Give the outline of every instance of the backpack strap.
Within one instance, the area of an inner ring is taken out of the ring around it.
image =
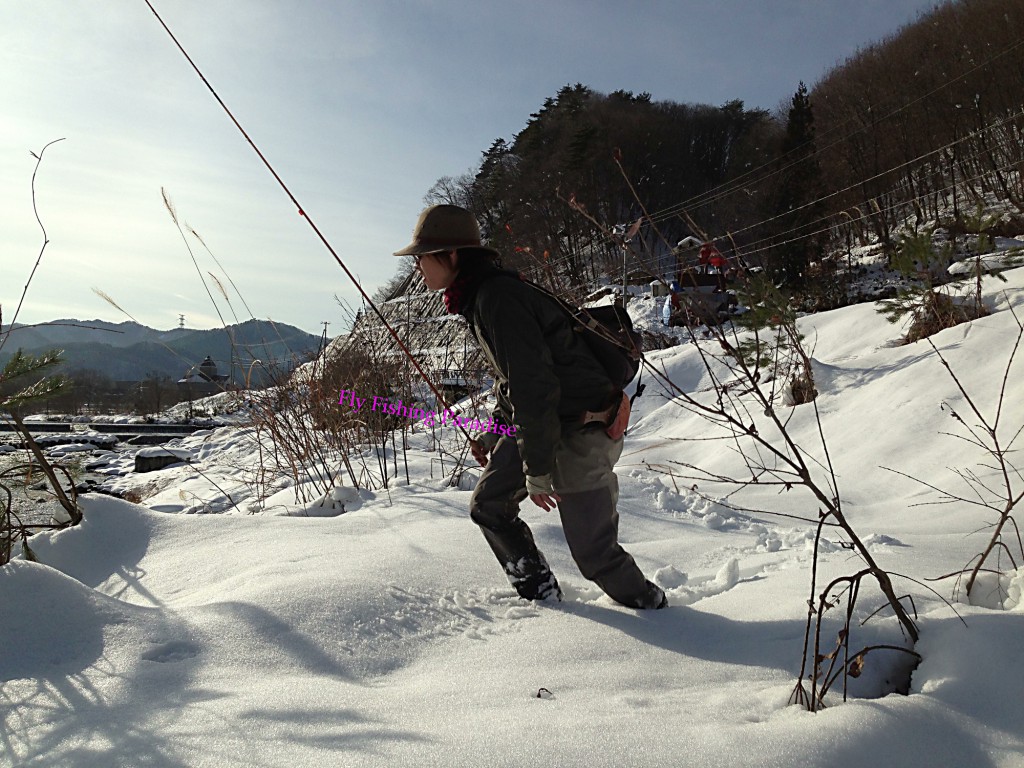
[[[565,300],[543,287],[520,276],[521,280],[557,303],[576,323],[583,330],[593,333],[608,342],[626,351],[635,360],[643,359],[643,354],[636,344],[623,342],[607,329],[605,325],[594,318],[586,308],[574,306]]]
[[[619,338],[604,324],[598,320],[585,308],[575,306],[542,286],[527,279],[520,274],[505,270],[499,270],[486,275],[484,281],[500,276],[517,279],[545,296],[558,305],[580,332],[590,333],[622,350],[634,361],[639,361],[637,384],[634,395],[623,403],[627,414],[634,400],[643,394],[646,385],[641,383],[639,376],[642,372],[643,351],[635,342],[624,326],[620,326],[626,341]],[[617,398],[611,408],[617,408],[619,403]],[[604,411],[592,416],[603,416]]]

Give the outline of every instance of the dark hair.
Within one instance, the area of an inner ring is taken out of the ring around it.
[[[457,248],[460,258],[460,265],[463,257],[469,257],[466,263],[467,267],[471,263],[477,262],[492,263],[496,260],[497,254],[493,251],[487,248],[471,246]]]
[[[495,270],[498,265],[495,253],[488,249],[472,247],[466,247],[457,249],[459,255],[458,270],[460,278],[474,278],[479,275]]]

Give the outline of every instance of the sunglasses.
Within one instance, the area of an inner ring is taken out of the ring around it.
[[[432,252],[419,254],[414,254],[415,263],[418,265],[423,258],[427,257],[436,256],[441,256],[450,252],[447,250],[441,250]]]

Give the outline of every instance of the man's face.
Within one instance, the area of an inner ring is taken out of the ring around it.
[[[457,277],[457,255],[455,251],[441,251],[416,256],[416,266],[429,290],[447,289]]]

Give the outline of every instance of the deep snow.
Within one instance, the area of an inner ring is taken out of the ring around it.
[[[554,516],[531,506],[523,512],[567,593],[562,604],[528,604],[516,598],[466,512],[467,490],[448,488],[431,464],[425,435],[413,436],[411,483],[392,483],[391,491],[343,495],[348,513],[298,502],[285,481],[260,515],[251,515],[247,473],[255,459],[245,427],[216,428],[175,443],[194,463],[112,480],[111,485],[145,495],[144,507],[104,496],[84,497],[85,523],[32,541],[39,563],[17,561],[0,570],[0,740],[4,765],[97,768],[111,766],[789,766],[1024,767],[1024,667],[1018,653],[1024,622],[1024,571],[1009,574],[978,606],[967,605],[951,579],[922,583],[897,578],[898,588],[913,595],[922,632],[910,696],[842,699],[838,686],[827,709],[814,715],[786,705],[800,666],[813,540],[813,523],[729,508],[735,504],[814,520],[816,505],[804,492],[753,488],[725,499],[731,489],[669,477],[683,460],[713,472],[736,469],[735,453],[648,381],[619,466],[621,539],[644,570],[668,589],[670,608],[644,613],[616,606],[577,574]],[[964,505],[934,505],[937,493],[883,467],[893,468],[936,486],[962,490],[952,467],[985,473],[983,455],[952,435],[957,426],[940,404],[963,410],[962,398],[926,341],[899,347],[899,332],[866,304],[804,318],[799,322],[813,350],[820,414],[848,515],[881,564],[919,582],[961,569],[984,546],[986,516]],[[1017,326],[1008,307],[1024,318],[1024,268],[988,284],[993,315],[932,337],[985,412],[992,411]],[[708,386],[693,343],[650,353],[649,358],[691,393]],[[840,538],[829,531],[822,545],[819,581],[860,567]],[[1002,419],[1008,437],[1024,424],[1020,362],[1011,372]],[[876,618],[854,629],[853,645],[902,642],[892,618]],[[850,690],[864,697],[882,692],[894,661],[880,653]],[[816,445],[813,409],[802,405],[792,412],[791,430],[807,447]],[[876,590],[864,590],[858,619],[880,606]]]

